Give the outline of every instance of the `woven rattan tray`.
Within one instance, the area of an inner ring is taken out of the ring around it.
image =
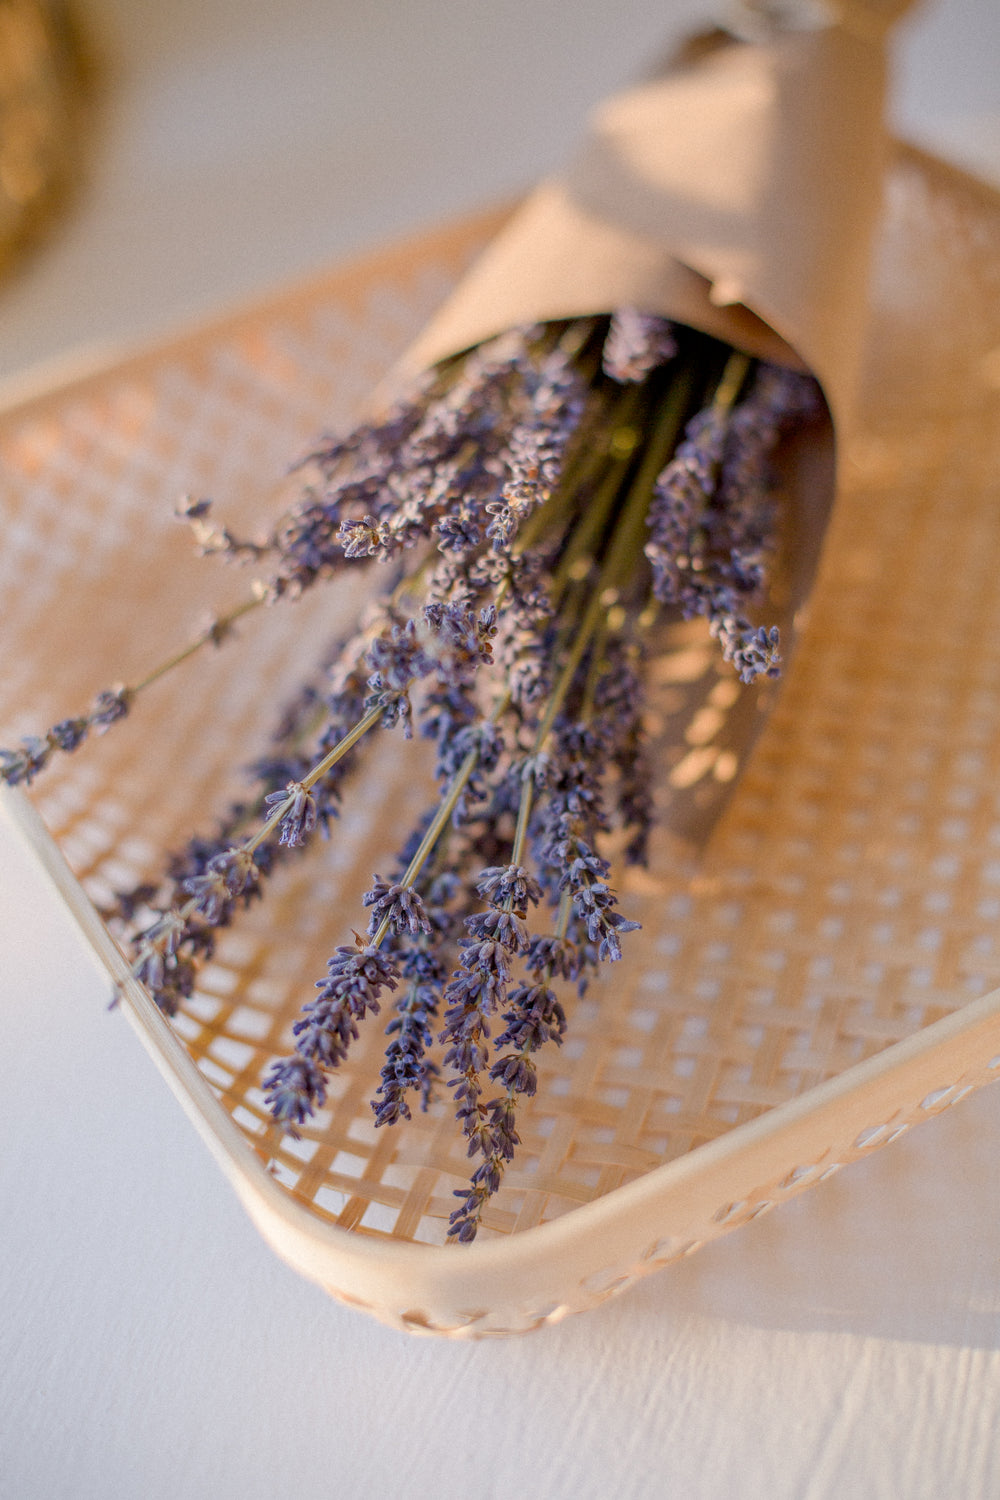
[[[335,841],[283,871],[273,893],[226,934],[195,998],[169,1025],[133,984],[122,1005],[264,1235],[287,1259],[338,1297],[402,1328],[467,1336],[525,1329],[589,1306],[811,1185],[1000,1073],[1000,911],[1000,199],[986,188],[903,147],[896,155],[879,258],[861,429],[843,455],[842,486],[812,608],[783,694],[707,853],[695,871],[665,839],[627,902],[644,924],[627,965],[573,1006],[568,1043],[542,1065],[539,1093],[522,1121],[523,1146],[474,1246],[442,1247],[453,1190],[467,1179],[465,1152],[443,1107],[394,1130],[375,1131],[369,1103],[381,1058],[377,1025],[335,1080],[326,1112],[299,1143],[269,1141],[259,1082],[270,1058],[287,1050],[290,1021],[350,923],[369,875],[370,802],[348,809]],[[193,555],[171,512],[180,492],[208,493],[247,526],[273,503],[268,484],[319,431],[347,420],[499,221],[490,215],[367,259],[284,297],[8,410],[0,421],[4,527],[1,715],[4,744],[86,704],[99,688],[137,677],[213,609],[241,596],[246,580]],[[248,621],[238,641],[159,682],[127,722],[39,782],[33,804],[17,792],[6,803],[113,976],[127,971],[91,905],[158,868],[162,852],[213,821],[266,732],[284,680],[292,684],[329,630],[331,604],[319,596]],[[387,807],[406,795],[405,771],[389,736],[377,770]]]

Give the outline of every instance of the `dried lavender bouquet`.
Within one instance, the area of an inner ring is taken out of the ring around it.
[[[183,505],[201,549],[251,566],[257,578],[247,602],[136,684],[102,692],[91,710],[0,753],[0,778],[27,785],[58,752],[71,752],[130,712],[147,685],[206,645],[222,643],[240,615],[364,570],[371,575],[370,604],[354,636],[331,647],[315,677],[284,707],[267,756],[252,766],[254,793],[170,858],[162,879],[122,895],[111,918],[131,952],[133,971],[168,1015],[192,995],[220,931],[265,890],[273,866],[333,830],[346,782],[364,760],[365,740],[380,732],[431,742],[438,793],[399,851],[378,851],[364,935],[346,929],[294,1028],[294,1047],[262,1080],[276,1128],[293,1132],[324,1104],[328,1082],[368,1014],[388,1009],[386,1060],[372,1105],[381,1127],[449,1095],[473,1166],[448,1232],[469,1242],[518,1145],[517,1103],[537,1089],[536,1052],[563,1039],[566,996],[620,956],[630,922],[611,885],[609,848],[616,841],[626,861],[645,860],[654,778],[644,720],[644,671],[663,619],[700,617],[744,684],[779,672],[778,628],[755,620],[778,525],[771,459],[782,436],[823,417],[825,406],[811,377],[756,359],[704,333],[625,306],[609,317],[568,319],[514,330],[437,364],[383,418],[321,445],[299,466],[299,495],[263,538],[246,539],[215,523],[206,500]]]
[[[368,611],[281,713],[267,756],[253,765],[254,792],[170,859],[162,878],[122,896],[113,917],[138,978],[168,1014],[191,998],[220,931],[265,892],[271,870],[334,828],[348,778],[358,774],[372,738],[389,732],[431,749],[437,792],[399,850],[372,851],[372,882],[354,932],[348,916],[313,999],[306,996],[289,1051],[262,1079],[275,1130],[293,1133],[323,1106],[331,1080],[370,1013],[388,1011],[386,1059],[372,1104],[381,1128],[450,1097],[472,1167],[449,1224],[453,1240],[472,1241],[518,1145],[517,1105],[537,1089],[539,1049],[564,1037],[567,997],[620,955],[632,922],[614,892],[610,858],[644,861],[658,777],[643,695],[665,620],[700,618],[747,694],[779,671],[781,646],[771,607],[790,617],[808,590],[832,489],[829,437],[845,432],[865,315],[865,282],[884,162],[885,37],[907,0],[854,0],[789,16],[760,0],[745,0],[753,24],[745,37],[715,31],[683,48],[673,67],[602,105],[576,162],[529,198],[397,368],[413,382],[384,415],[318,447],[297,470],[298,492],[263,537],[246,538],[215,522],[207,500],[183,507],[201,548],[254,570],[249,599],[137,684],[105,690],[90,711],[0,754],[0,778],[28,784],[49,761],[130,712],[148,683],[230,632],[241,614],[337,584],[358,569],[370,575]],[[811,455],[790,496],[776,495],[770,469],[778,443],[815,425],[798,452]],[[767,592],[780,530],[791,572]]]

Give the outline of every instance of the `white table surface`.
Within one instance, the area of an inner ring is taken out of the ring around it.
[[[105,1012],[105,992],[80,942],[7,826],[0,822],[0,1495],[3,1500],[250,1500],[299,1496],[664,1497],[669,1500],[981,1497],[1000,1495],[1000,1090],[987,1090],[881,1153],[598,1310],[528,1337],[476,1345],[409,1340],[335,1304],[277,1260],[253,1228],[122,1019]],[[451,0],[159,0],[92,0],[81,7],[105,58],[100,127],[75,213],[17,278],[0,287],[0,377],[11,390],[102,348],[119,349],[291,279],[363,245],[517,190],[560,159],[591,103],[634,72],[700,6],[661,0],[492,0],[488,7]],[[1000,180],[1000,9],[995,0],[943,0],[912,19],[901,42],[897,118],[909,133]]]

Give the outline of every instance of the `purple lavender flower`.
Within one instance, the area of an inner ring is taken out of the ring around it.
[[[399,977],[398,968],[389,957],[370,946],[339,946],[328,962],[327,980],[317,982],[319,996],[303,1008],[303,1016],[292,1028],[296,1039],[294,1056],[275,1062],[264,1080],[266,1094],[282,1110],[282,1119],[302,1124],[324,1097],[317,1087],[317,1078],[343,1061],[351,1042],[359,1036],[358,1024],[369,1012],[378,1013],[381,994],[384,989],[395,990]]]
[[[394,994],[374,1112],[379,1126],[405,1119],[446,1080],[472,1168],[448,1227],[460,1243],[473,1239],[518,1147],[517,1107],[538,1089],[538,1052],[566,1031],[562,985],[582,991],[603,963],[621,958],[623,937],[637,926],[618,905],[604,839],[621,832],[628,858],[642,859],[652,818],[651,772],[645,746],[643,671],[652,601],[703,620],[743,681],[776,675],[781,653],[776,628],[752,624],[750,604],[764,585],[774,535],[773,448],[789,425],[812,419],[816,387],[799,376],[728,355],[717,342],[630,307],[611,318],[513,331],[429,372],[412,398],[342,438],[325,439],[299,468],[300,494],[263,540],[245,540],[208,520],[209,501],[189,501],[184,510],[202,550],[266,564],[250,602],[296,596],[347,569],[368,569],[385,580],[354,634],[324,658],[322,673],[289,704],[271,744],[252,766],[253,788],[212,834],[195,837],[169,864],[163,880],[123,896],[118,916],[133,929],[134,971],[169,1013],[191,996],[220,931],[261,894],[269,871],[329,828],[367,733],[398,724],[431,740],[442,800],[405,833],[396,869],[366,893],[367,937],[337,948],[294,1028],[294,1052],[271,1066],[264,1087],[275,1122],[294,1134],[326,1100],[328,1072],[343,1062],[363,1020]],[[100,694],[91,711],[0,752],[0,780],[29,784],[52,759],[126,716],[138,691],[119,686]],[[220,642],[239,613],[215,621],[202,640]],[[539,934],[542,907],[555,930]]]
[[[609,745],[609,764],[618,771],[617,808],[621,826],[630,835],[623,852],[625,864],[645,865],[654,818],[653,775],[647,754],[644,718],[646,707],[644,678],[640,669],[643,645],[632,646],[620,641],[611,641],[608,647],[608,669],[598,683],[595,692],[595,707],[603,720],[615,727]]]
[[[181,1001],[189,997],[193,990],[195,975],[194,955],[191,951],[193,934],[184,916],[175,909],[158,913],[153,923],[138,935],[136,953],[132,966],[132,974],[151,991],[161,1010],[168,1015],[174,1015]]]
[[[291,847],[303,845],[316,826],[318,818],[316,797],[300,782],[293,780],[288,783],[284,790],[270,793],[265,799],[265,807],[273,814],[280,808],[285,811],[279,825],[281,844]]]
[[[527,915],[528,904],[537,905],[542,897],[542,890],[537,880],[525,866],[519,864],[502,867],[492,867],[483,871],[477,882],[476,888],[479,895],[499,907],[507,907],[521,918]]]
[[[536,935],[531,938],[526,959],[526,966],[530,974],[539,977],[546,974],[573,983],[580,979],[584,965],[584,956],[577,944],[568,938],[551,935]]]
[[[536,505],[548,498],[559,479],[567,446],[578,425],[583,410],[584,392],[580,377],[565,354],[555,350],[542,364],[524,420],[511,431],[506,454],[509,476],[501,493],[501,505],[493,507],[494,523],[487,531],[497,552],[508,549],[520,523]]]
[[[513,1158],[520,1139],[516,1129],[516,1096],[532,1097],[537,1089],[537,1073],[532,1054],[548,1040],[561,1044],[566,1022],[565,1014],[553,991],[544,983],[518,985],[509,996],[509,1007],[504,1014],[506,1029],[496,1038],[495,1049],[499,1055],[489,1071],[490,1080],[503,1086],[506,1094],[483,1103],[478,1095],[473,1100],[466,1094],[469,1153],[483,1158],[471,1175],[469,1187],[454,1194],[461,1201],[449,1218],[449,1236],[464,1244],[475,1238],[485,1205],[500,1187],[506,1166]],[[514,1049],[501,1055],[504,1046]]]
[[[218,927],[226,924],[232,912],[233,902],[224,868],[220,868],[219,863],[225,856],[219,856],[210,862],[204,874],[189,876],[183,883],[183,888],[194,900],[194,909],[211,927]]]
[[[407,1094],[419,1093],[423,1107],[427,1107],[434,1082],[441,1070],[426,1056],[433,1043],[432,1022],[437,1012],[440,988],[432,983],[413,983],[409,987],[396,1016],[385,1029],[389,1040],[379,1088],[372,1105],[377,1126],[390,1125],[401,1119],[412,1118]]]
[[[46,766],[50,757],[52,748],[48,740],[35,736],[30,736],[22,740],[19,751],[0,750],[0,777],[9,786],[29,785]]]
[[[104,690],[99,694],[89,717],[91,725],[103,730],[109,727],[127,714],[131,705],[133,696],[128,688],[120,685],[111,689]]]
[[[665,318],[629,307],[618,309],[613,315],[602,353],[602,364],[605,374],[621,384],[641,382],[656,368],[672,360],[678,354],[678,345],[672,323]]]
[[[387,553],[388,535],[376,517],[366,514],[361,520],[355,521],[344,520],[341,524],[338,536],[345,557],[350,559]]]
[[[424,920],[418,930],[408,929],[394,937],[394,950],[403,988],[394,1016],[385,1030],[389,1039],[376,1098],[372,1102],[377,1127],[410,1118],[409,1096],[418,1095],[421,1107],[426,1110],[441,1069],[430,1055],[434,1042],[434,1025],[449,972],[446,957],[450,950],[458,914],[452,904],[460,886],[455,870],[447,866],[430,883],[422,910]],[[408,865],[414,851],[405,849],[401,863]]]
[[[482,1042],[490,1035],[488,1018],[503,1002],[511,975],[511,957],[527,947],[527,934],[523,922],[512,914],[493,907],[486,912],[472,915],[464,922],[469,936],[462,941],[461,967],[454,972],[444,994],[446,1006],[445,1026],[439,1039],[449,1047],[444,1060],[459,1076],[452,1082],[460,1107],[458,1115],[470,1140],[481,1125],[477,1104],[481,1088],[477,1075],[486,1066],[487,1054]]]
[[[492,660],[492,641],[496,633],[496,605],[487,605],[477,611],[462,604],[446,604],[440,601],[435,601],[425,606],[423,613],[428,624],[441,638],[442,644],[457,654],[452,663],[453,671],[460,661],[474,667]]]
[[[66,753],[72,753],[82,744],[88,733],[90,726],[90,720],[86,717],[64,719],[55,724],[49,732],[49,738],[61,750]]]
[[[443,552],[468,553],[477,548],[483,539],[483,530],[480,519],[465,508],[448,513],[436,522],[434,529],[439,540],[438,545]]]
[[[326,1075],[322,1067],[310,1058],[297,1053],[273,1064],[264,1082],[265,1101],[275,1121],[286,1129],[295,1139],[299,1135],[296,1127],[306,1122],[326,1101]]]
[[[345,560],[341,526],[371,517],[377,530],[382,506],[390,495],[392,478],[402,466],[401,453],[425,419],[424,387],[409,401],[398,404],[382,422],[362,424],[345,438],[329,440],[307,456],[297,467],[300,472],[316,470],[320,483],[307,486],[301,499],[281,521],[270,538],[270,548],[279,561],[268,585],[273,597],[298,594],[342,566]]]
[[[777,627],[755,628],[744,614],[744,602],[761,589],[772,524],[770,457],[777,441],[790,424],[814,419],[821,407],[815,382],[794,372],[761,365],[748,394],[729,415],[713,403],[691,421],[676,454],[660,476],[649,514],[650,539],[645,550],[653,570],[655,595],[664,603],[678,606],[685,617],[704,616],[722,648],[724,659],[731,661],[745,683],[781,670]]]
[[[388,930],[394,933],[430,933],[431,926],[421,898],[413,888],[402,883],[390,884],[376,874],[374,887],[363,896],[363,905],[372,908],[367,931],[373,937],[385,921],[388,925]]]
[[[497,1050],[505,1046],[513,1048],[513,1053],[498,1060],[491,1070],[491,1077],[515,1093],[534,1094],[536,1085],[536,1073],[530,1055],[550,1040],[560,1044],[566,1028],[565,1012],[554,991],[545,982],[518,986],[511,994],[510,1007],[503,1017],[507,1025],[496,1041]]]

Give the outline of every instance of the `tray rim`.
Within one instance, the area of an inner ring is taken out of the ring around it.
[[[21,788],[3,788],[0,805],[72,917],[101,973],[112,981],[126,1017],[264,1238],[284,1259],[343,1301],[359,1305],[396,1327],[461,1337],[521,1330],[581,1310],[809,1186],[842,1164],[829,1143],[835,1121],[841,1145],[836,1154],[848,1161],[877,1148],[921,1118],[927,1118],[1000,1073],[1000,989],[989,992],[779,1105],[631,1181],[540,1225],[456,1249],[374,1235],[324,1221],[276,1182],[253,1147],[223,1108],[181,1042],[139,984],[32,802]],[[112,374],[127,376],[240,326],[250,316],[274,315],[399,263],[402,255],[432,254],[436,244],[482,239],[502,225],[514,205],[506,204],[404,237],[131,351],[82,351],[54,380],[44,367],[0,389],[0,415],[6,421],[65,400]],[[912,143],[894,141],[893,157],[986,200],[994,211],[1000,206],[1000,188]],[[642,1248],[672,1211],[711,1228],[673,1253],[651,1254]],[[784,1186],[762,1169],[765,1161],[809,1156],[805,1140],[827,1140],[804,1180]],[[738,1186],[747,1200],[768,1191],[772,1197],[741,1217],[724,1197],[727,1184]],[[559,1263],[561,1284],[576,1274],[575,1295],[554,1294],[539,1307],[553,1262]],[[928,1095],[904,1117],[900,1087],[905,1081],[910,1101]],[[883,1096],[896,1105],[889,1117],[877,1106]],[[941,1083],[950,1065],[957,1076]],[[949,1096],[929,1106],[931,1094]]]
[[[970,1057],[989,1058],[1000,1077],[1000,989],[994,990],[779,1105],[623,1185],[552,1220],[504,1237],[455,1248],[370,1236],[320,1220],[273,1179],[243,1134],[223,1109],[183,1045],[137,980],[36,808],[21,788],[3,788],[2,807],[73,919],[103,977],[110,978],[126,1018],[263,1236],[284,1259],[343,1301],[357,1304],[399,1327],[457,1334],[488,1315],[477,1311],[483,1302],[508,1301],[504,1282],[529,1280],[554,1257],[600,1264],[583,1272],[583,1282],[624,1258],[630,1270],[575,1305],[562,1301],[536,1321],[546,1323],[622,1289],[663,1262],[642,1264],[638,1245],[685,1195],[705,1198],[705,1188],[733,1177],[733,1169],[775,1153],[810,1131],[825,1137],[834,1118],[847,1138],[892,1126],[900,1110],[874,1125],[881,1087],[906,1080],[910,1097],[925,1090],[956,1095],[925,1111],[928,1120],[979,1085],[970,1078]],[[418,1310],[392,1316],[384,1304],[388,1301],[452,1307],[444,1316],[465,1320],[462,1327],[440,1325]],[[792,1197],[842,1165],[827,1149],[812,1166],[823,1169],[781,1192],[777,1201]],[[685,1254],[746,1221],[727,1222],[715,1215],[716,1229],[681,1251]],[[833,1153],[853,1159],[888,1142],[874,1139],[872,1145]],[[965,1064],[959,1075],[942,1082],[948,1064]],[[407,1277],[407,1297],[397,1283],[402,1272]],[[913,1123],[899,1118],[898,1134]],[[698,1207],[688,1207],[688,1217],[699,1218]],[[332,1283],[349,1277],[352,1287]],[[808,1151],[791,1151],[800,1160]]]

